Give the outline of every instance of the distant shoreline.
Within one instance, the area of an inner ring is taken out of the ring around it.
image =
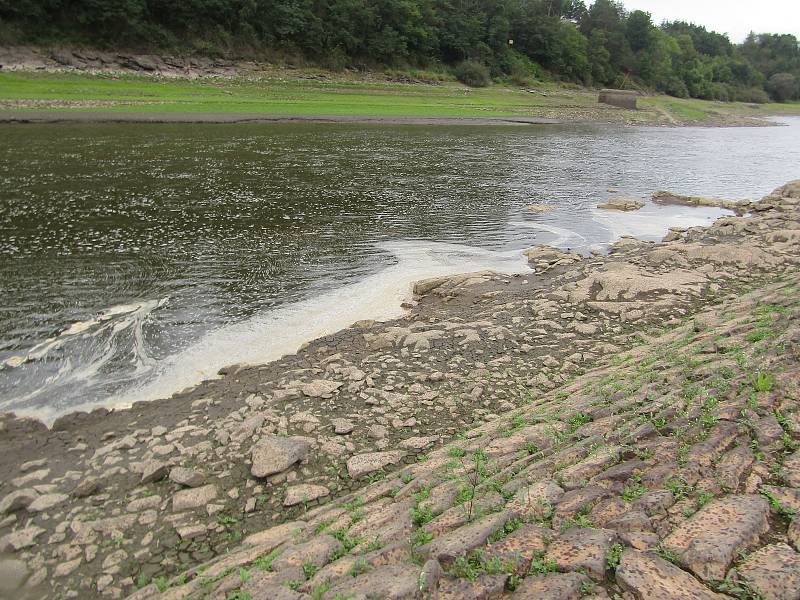
[[[291,115],[271,115],[247,113],[189,112],[124,112],[44,111],[0,111],[0,123],[116,123],[199,124],[266,123],[340,123],[396,125],[497,125],[514,126],[537,125],[561,125],[569,122],[545,118],[509,117],[404,117],[335,115],[331,116]]]
[[[640,96],[637,110],[628,110],[600,103],[595,89],[538,82],[522,87],[500,84],[473,89],[456,82],[401,82],[374,76],[319,72],[314,73],[275,69],[256,71],[235,68],[216,74],[189,74],[7,68],[0,69],[0,123],[269,123],[286,122],[432,126],[605,124],[680,127],[760,126],[773,125],[767,119],[772,116],[800,114],[800,104],[757,105],[674,98],[662,95]]]

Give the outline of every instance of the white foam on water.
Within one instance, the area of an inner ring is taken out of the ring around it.
[[[581,247],[588,243],[586,238],[582,235],[573,230],[568,229],[549,224],[538,223],[529,221],[521,221],[510,223],[514,225],[547,232],[555,236],[555,239],[549,241],[546,245],[561,249],[569,247]]]
[[[96,316],[90,319],[73,323],[58,335],[47,339],[31,348],[26,354],[13,356],[7,359],[1,364],[0,368],[16,368],[30,362],[45,359],[50,352],[61,348],[70,342],[74,337],[88,332],[93,337],[109,331],[114,334],[134,324],[140,331],[142,323],[149,314],[168,300],[167,299],[153,300],[114,306],[99,312]],[[113,321],[110,325],[104,325],[109,321]],[[125,315],[120,320],[114,319]]]
[[[610,234],[606,246],[625,236],[634,237],[654,241],[662,239],[671,227],[687,228],[699,226],[708,226],[719,217],[735,214],[731,211],[713,207],[660,206],[652,204],[648,204],[640,210],[627,212],[623,211],[596,209],[590,211],[593,220],[605,228]]]
[[[156,376],[148,382],[129,391],[106,405],[121,408],[136,402],[164,398],[209,379],[215,379],[220,368],[236,364],[264,364],[296,351],[304,343],[346,328],[356,321],[366,319],[384,321],[403,316],[404,310],[400,305],[411,298],[413,283],[425,278],[488,270],[509,274],[531,272],[521,251],[497,252],[461,245],[408,240],[379,244],[380,248],[394,255],[396,263],[360,281],[332,290],[321,295],[256,315],[242,322],[220,328],[189,347],[164,361],[158,367]],[[69,411],[85,409],[92,406],[70,406]]]
[[[297,351],[303,343],[334,333],[364,318],[383,322],[404,315],[401,304],[411,298],[412,283],[426,278],[489,270],[509,274],[531,272],[526,260],[519,250],[500,252],[462,245],[411,240],[380,243],[378,248],[395,256],[395,264],[361,280],[301,301],[258,314],[248,319],[213,331],[189,347],[158,363],[149,356],[141,327],[167,299],[150,300],[108,308],[92,319],[73,324],[60,334],[37,345],[24,356],[13,357],[0,367],[13,368],[41,359],[68,344],[85,345],[92,348],[91,356],[63,360],[58,370],[47,377],[37,389],[13,400],[19,404],[57,385],[88,384],[110,376],[101,372],[102,367],[118,355],[120,346],[130,347],[135,376],[141,383],[108,400],[63,407],[39,407],[27,411],[23,408],[16,412],[36,417],[50,423],[61,414],[100,406],[124,408],[136,402],[159,399],[217,377],[222,367],[238,364],[265,364]],[[690,227],[708,224],[718,217],[731,212],[713,208],[648,206],[635,212],[591,210],[592,220],[607,231],[607,242],[591,240],[573,230],[550,224],[522,221],[510,224],[551,234],[550,247],[577,249],[602,248],[625,236],[659,240],[671,227]]]
[[[43,394],[57,393],[60,388],[80,387],[90,385],[101,377],[107,380],[110,376],[102,371],[103,367],[119,357],[121,347],[136,367],[135,372],[140,374],[152,369],[156,363],[149,355],[143,339],[143,327],[154,311],[165,304],[168,299],[162,298],[115,306],[105,309],[92,318],[74,323],[57,335],[37,344],[25,354],[8,358],[0,367],[9,370],[28,368],[27,364],[50,360],[56,367],[39,382],[37,386],[5,401],[0,406],[12,402],[19,404],[33,400]],[[15,407],[14,411],[21,415],[35,416],[49,423],[65,410],[52,407],[24,409]],[[71,405],[66,410],[73,410]]]

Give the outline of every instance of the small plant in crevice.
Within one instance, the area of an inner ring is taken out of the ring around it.
[[[430,542],[434,539],[434,535],[421,528],[415,530],[412,534],[411,538],[411,542],[412,546],[417,547],[422,546]]]
[[[282,552],[282,548],[276,548],[267,554],[263,556],[258,558],[250,564],[254,567],[264,571],[271,571],[273,562]]]
[[[535,443],[529,442],[525,444],[524,449],[528,455],[542,454],[541,450]]]
[[[315,534],[320,534],[326,531],[334,521],[333,519],[329,519],[321,521],[315,528],[314,531]]]
[[[364,573],[369,569],[369,565],[366,560],[362,558],[358,558],[351,568],[349,569],[348,574],[352,576],[352,577],[356,577]]]
[[[488,477],[488,473],[486,464],[488,459],[486,454],[483,450],[477,449],[471,456],[471,464],[467,464],[464,457],[460,458],[464,473],[464,477],[465,487],[460,494],[466,507],[467,519],[469,521],[473,520],[477,489],[480,484]]]
[[[762,489],[760,492],[770,504],[771,509],[780,515],[784,516],[787,520],[791,521],[796,515],[796,511],[782,504],[778,498],[769,491]]]
[[[432,520],[434,515],[431,509],[428,505],[422,506],[418,505],[411,508],[411,518],[412,522],[415,526],[420,527],[426,524]]]
[[[506,522],[503,527],[499,528],[490,535],[488,539],[489,544],[502,540],[510,534],[522,527],[523,523],[520,519],[514,518]]]
[[[656,549],[656,553],[662,558],[667,561],[678,566],[680,561],[680,557],[673,551],[669,549],[659,545]]]
[[[476,580],[483,575],[490,575],[509,574],[514,572],[518,565],[513,561],[504,561],[497,557],[486,558],[484,552],[479,549],[468,555],[463,555],[456,558],[447,573],[451,576],[472,581]]]
[[[647,492],[647,488],[642,483],[642,478],[640,474],[637,474],[629,480],[628,484],[624,487],[622,495],[623,500],[632,501],[639,499]]]
[[[784,432],[781,437],[781,442],[783,445],[784,449],[787,453],[791,453],[800,448],[800,444],[793,439],[788,433]]]
[[[594,524],[591,519],[584,515],[575,515],[577,516],[567,519],[562,523],[560,528],[562,532],[570,529],[574,527],[589,528],[593,528]]]
[[[676,461],[679,466],[685,466],[688,461],[688,456],[691,450],[691,446],[688,444],[684,444],[678,448]]]
[[[698,494],[695,500],[696,507],[698,510],[702,508],[715,498],[715,495],[711,492],[707,491],[703,491]]]
[[[756,372],[751,375],[751,383],[755,392],[759,393],[772,391],[774,384],[774,378],[770,372],[757,370]]]
[[[567,423],[569,427],[567,435],[570,435],[574,433],[581,427],[587,423],[591,422],[594,419],[589,415],[583,412],[579,412],[572,416],[567,419]]]
[[[452,458],[463,458],[466,454],[466,450],[458,446],[454,446],[448,449],[448,455]]]
[[[606,566],[608,570],[615,571],[620,564],[622,555],[624,551],[624,546],[619,543],[613,543],[609,549],[606,560]]]
[[[711,587],[715,592],[726,594],[738,600],[766,600],[763,596],[753,590],[746,581],[741,580],[737,581],[730,579],[716,581],[711,583]]]
[[[331,562],[349,553],[354,548],[363,542],[362,538],[354,536],[350,536],[346,529],[342,528],[330,532],[330,535],[342,544],[342,546],[338,551],[334,553],[334,557],[331,558]]]
[[[311,579],[315,575],[319,568],[316,564],[310,562],[306,562],[302,564],[302,570],[306,580]]]
[[[689,485],[683,477],[677,477],[671,479],[666,482],[665,487],[671,491],[676,501],[686,498],[693,491],[693,487]]]
[[[558,568],[555,559],[551,557],[544,557],[542,554],[534,557],[528,570],[528,575],[540,575],[557,572]]]

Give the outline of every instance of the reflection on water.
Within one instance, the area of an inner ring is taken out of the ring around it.
[[[490,268],[511,271],[523,269],[518,250],[540,242],[585,250],[631,233],[657,239],[671,225],[703,224],[721,213],[715,210],[648,206],[639,213],[613,215],[593,208],[616,188],[620,195],[645,198],[657,189],[734,198],[757,198],[800,173],[800,119],[785,127],[750,129],[674,129],[595,127],[413,127],[304,124],[238,125],[0,125],[0,331],[0,408],[54,415],[74,407],[163,396],[211,375],[224,364],[266,360],[295,349],[302,339],[332,331],[364,316],[388,318],[399,313],[399,300],[410,281],[431,274]],[[552,204],[556,209],[543,215],[526,211],[527,204]]]

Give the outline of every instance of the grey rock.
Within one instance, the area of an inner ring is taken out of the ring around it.
[[[377,424],[372,424],[369,428],[367,432],[368,436],[373,439],[379,440],[385,438],[388,434],[388,430],[385,426]]]
[[[334,427],[334,431],[336,434],[345,435],[350,433],[353,431],[354,427],[353,423],[346,419],[340,418],[331,419],[331,423]]]
[[[206,479],[204,474],[195,470],[183,467],[175,467],[170,470],[169,479],[174,482],[187,487],[198,487],[204,484]]]
[[[336,584],[329,592],[333,598],[340,594],[344,596],[351,594],[382,598],[389,600],[399,600],[418,597],[421,568],[414,565],[401,564],[381,566],[365,574]]]
[[[56,566],[53,573],[54,577],[65,577],[69,575],[75,571],[80,565],[82,561],[81,556],[72,560],[61,563]]]
[[[302,393],[306,396],[314,398],[320,397],[325,398],[330,398],[335,391],[344,384],[341,382],[326,380],[315,380],[302,386],[301,389]]]
[[[38,526],[32,526],[12,532],[0,538],[0,552],[4,552],[17,551],[34,545],[36,539],[46,531]]]
[[[206,526],[202,524],[191,524],[177,527],[176,531],[181,539],[189,540],[206,535],[207,530]]]
[[[462,527],[439,537],[429,544],[420,548],[420,552],[427,554],[429,558],[436,559],[442,564],[450,563],[458,557],[484,544],[491,534],[505,524],[514,515],[509,511],[503,511],[485,517],[471,524]]]
[[[11,482],[14,487],[20,488],[29,484],[35,481],[40,481],[46,478],[50,474],[50,469],[39,469],[41,470],[34,471],[13,479]]]
[[[207,504],[217,497],[217,489],[215,485],[210,484],[197,488],[192,488],[180,491],[175,494],[172,499],[173,511],[177,512],[194,509],[203,506]]]
[[[616,573],[616,579],[621,588],[630,593],[638,600],[659,600],[663,599],[678,600],[724,600],[729,597],[712,592],[691,575],[674,565],[666,561],[654,553],[626,550],[622,556],[621,562]]]
[[[264,477],[284,471],[296,463],[301,461],[307,456],[310,446],[309,438],[300,437],[281,437],[274,435],[268,435],[261,438],[257,444],[251,449],[251,474],[255,477]]]
[[[429,436],[425,437],[413,437],[400,441],[399,446],[402,448],[410,450],[422,450],[434,444],[439,439],[438,436]]]
[[[70,497],[66,494],[50,493],[52,494],[45,494],[38,497],[32,502],[31,502],[27,508],[28,512],[42,512],[59,505],[66,501]]]
[[[717,499],[708,504],[687,521],[675,529],[663,540],[663,546],[677,555],[681,564],[700,578],[707,581],[724,579],[730,565],[737,555],[738,551],[750,547],[759,541],[760,536],[769,530],[769,506],[764,498],[754,495],[733,495]]]
[[[82,498],[91,496],[97,493],[100,488],[100,482],[94,478],[88,478],[80,480],[71,493],[72,496],[78,498]]]
[[[20,472],[25,473],[29,471],[43,467],[47,464],[47,459],[41,459],[35,460],[24,462],[20,467]]]
[[[155,460],[149,460],[142,463],[142,474],[141,483],[144,484],[159,481],[167,476],[169,471],[169,465],[161,461]]]
[[[0,560],[0,597],[7,597],[12,598],[11,593],[17,591],[23,586],[29,575],[25,562],[19,560],[8,558],[4,558]]]
[[[126,505],[126,512],[137,512],[155,509],[159,507],[161,503],[161,496],[155,495],[147,496],[133,500]]]
[[[284,506],[293,506],[305,502],[309,502],[325,496],[329,495],[330,491],[327,487],[319,485],[303,484],[294,486],[287,489],[284,501]]]
[[[782,543],[767,545],[749,556],[737,569],[740,575],[748,581],[750,588],[764,598],[773,598],[779,600],[795,600],[800,599],[800,555],[787,545]]]
[[[28,507],[40,494],[30,487],[25,489],[12,492],[3,498],[0,502],[0,514],[4,514]]]
[[[546,574],[527,577],[513,594],[512,598],[516,600],[579,600],[582,595],[582,587],[591,581],[586,576],[580,573],[548,573]]]
[[[406,453],[404,451],[396,450],[398,451],[378,452],[361,454],[351,457],[347,462],[347,467],[350,477],[355,479],[361,476],[381,469],[391,464],[396,464],[402,460]]]

